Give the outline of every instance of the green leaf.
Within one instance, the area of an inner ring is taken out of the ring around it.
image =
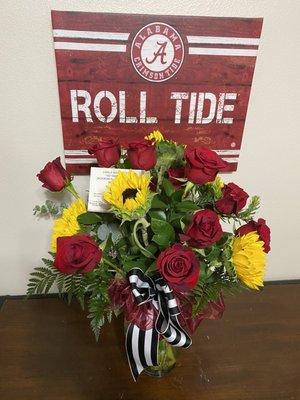
[[[151,208],[158,209],[164,209],[168,208],[168,205],[163,202],[159,197],[158,195],[155,195],[152,201]]]
[[[148,276],[155,275],[156,275],[158,270],[157,268],[156,261],[154,261],[149,267],[146,272]]]
[[[211,261],[219,256],[220,252],[220,248],[217,246],[213,246],[211,247],[206,249],[205,252],[206,259],[209,261]]]
[[[126,273],[130,271],[133,268],[139,268],[143,270],[145,272],[147,269],[149,265],[149,259],[143,258],[141,257],[129,256],[124,259],[122,264],[123,268]]]
[[[146,250],[154,255],[156,254],[154,253],[156,253],[158,249],[157,246],[152,243],[150,243],[146,248]]]
[[[165,212],[164,212],[161,210],[150,210],[148,213],[151,218],[153,218],[161,220],[166,221],[166,216]]]
[[[159,220],[152,217],[151,222],[151,228],[154,234],[155,234],[152,239],[152,240],[160,246],[165,247],[167,247],[171,242],[172,244],[175,240],[175,232],[173,227],[168,222]]]
[[[122,234],[119,228],[119,225],[115,223],[109,223],[107,224],[103,223],[98,227],[97,234],[98,238],[102,241],[106,241],[111,233],[111,239],[113,243],[117,243],[122,237]]]
[[[173,203],[174,202],[181,202],[184,191],[184,189],[182,189],[174,191],[171,197]]]
[[[171,197],[174,192],[174,187],[170,181],[168,179],[164,178],[162,183],[163,187],[163,188],[165,192],[168,197]]]
[[[169,169],[171,166],[176,164],[178,165],[182,165],[183,161],[183,157],[184,149],[182,145],[175,144],[174,142],[160,142],[156,144],[157,154],[157,162],[155,167],[158,171],[161,167],[165,170]]]
[[[198,205],[193,202],[194,201],[187,200],[179,203],[175,204],[175,207],[176,211],[186,212],[195,211],[199,209]]]
[[[193,250],[201,256],[205,258],[205,250],[204,249],[200,249],[196,248]],[[201,265],[202,267],[202,264]]]
[[[55,218],[59,216],[67,206],[65,203],[58,204],[50,200],[46,200],[45,204],[40,206],[36,205],[33,210],[34,214],[40,217],[45,216],[51,216]]]
[[[230,243],[234,235],[232,233],[228,232],[223,232],[223,236],[222,237],[217,243],[217,245],[221,248],[222,248],[228,243]]]
[[[92,212],[87,212],[82,214],[77,217],[77,220],[79,224],[88,225],[99,223],[101,221],[101,217],[96,213]]]

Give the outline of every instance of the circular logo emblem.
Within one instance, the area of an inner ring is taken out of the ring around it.
[[[160,82],[165,81],[173,77],[179,70],[182,64],[184,57],[184,49],[183,42],[178,32],[172,26],[159,22],[154,22],[143,27],[136,35],[132,43],[131,52],[131,60],[134,67],[140,76],[149,81],[154,82]]]

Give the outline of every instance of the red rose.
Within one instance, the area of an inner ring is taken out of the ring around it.
[[[173,185],[175,189],[179,189],[182,185],[184,183],[175,178],[185,178],[185,170],[182,166],[181,168],[171,168],[167,171],[169,180]]]
[[[242,226],[238,229],[237,229],[236,233],[241,236],[249,233],[255,231],[257,232],[260,238],[264,243],[264,250],[267,254],[270,250],[270,228],[266,225],[266,221],[264,219],[260,218],[259,218],[257,222],[253,221],[253,220]]]
[[[102,251],[94,240],[89,235],[79,235],[60,237],[57,240],[57,251],[54,262],[54,266],[61,272],[65,274],[71,274],[78,272],[86,273],[92,271],[102,257]]]
[[[62,190],[66,186],[70,183],[71,179],[70,175],[63,167],[60,160],[60,157],[57,158],[51,162],[49,162],[45,165],[44,169],[40,171],[37,175],[38,179],[44,184],[42,186],[46,188],[51,191],[57,192]]]
[[[156,149],[152,142],[144,139],[132,142],[128,144],[127,157],[133,168],[145,170],[150,170],[155,166],[157,158],[156,153]]]
[[[247,200],[249,196],[242,188],[233,183],[228,183],[230,184],[225,185],[222,191],[222,198],[216,202],[216,208],[221,212],[225,214],[235,214],[239,212],[246,204]]]
[[[220,240],[223,234],[218,215],[213,211],[208,209],[206,210],[201,210],[194,213],[191,224],[187,228],[184,234],[180,235],[180,240],[188,242],[190,246],[200,248],[204,248],[210,246]]]
[[[198,281],[200,272],[200,264],[194,252],[189,248],[184,247],[180,244],[174,244],[173,246],[161,252],[156,261],[157,266],[161,274],[170,286],[180,291],[186,291],[194,288]]]
[[[118,140],[112,139],[113,138],[109,139],[103,139],[98,143],[94,145],[90,150],[89,148],[89,154],[94,154],[97,159],[98,164],[100,167],[104,167],[108,168],[114,165],[119,161],[121,153],[121,149]]]
[[[227,167],[228,163],[223,160],[218,154],[213,151],[203,147],[190,148],[188,147],[185,151],[186,167],[185,172],[188,179],[193,183],[201,185],[214,180],[219,171],[223,170]]]

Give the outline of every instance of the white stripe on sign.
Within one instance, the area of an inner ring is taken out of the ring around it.
[[[231,163],[238,163],[238,158],[228,158],[222,157],[223,160],[228,162]]]
[[[79,155],[79,156],[82,155],[89,155],[88,151],[86,150],[65,150],[64,153],[66,156]]]
[[[89,155],[88,150],[78,149],[66,150],[64,152],[65,156],[87,156]],[[240,154],[240,150],[236,149],[225,149],[223,150],[212,150],[214,151],[219,155],[224,156],[222,155],[231,156],[237,156]]]
[[[72,38],[93,39],[114,40],[128,40],[129,34],[130,33],[110,32],[102,32],[88,31],[66,30],[58,29],[54,29],[53,31],[53,35],[54,37],[65,38]]]
[[[194,47],[190,47],[189,50],[189,54],[192,55],[206,55],[227,56],[244,56],[253,57],[257,56],[257,50],[247,49],[222,48],[208,48]]]
[[[104,44],[88,43],[66,42],[54,42],[54,48],[57,50],[70,50],[91,51],[113,52],[126,52],[126,45],[112,44]]]
[[[97,159],[95,158],[65,158],[65,163],[68,164],[93,164],[97,163]],[[230,163],[236,163],[238,162],[238,158],[236,158],[222,157],[222,159],[229,162]]]
[[[97,162],[96,158],[65,158],[65,163],[68,164],[93,164],[97,163]]]
[[[240,154],[240,150],[228,149],[230,150],[212,150],[215,151],[218,155],[222,156],[223,155],[238,156]]]
[[[188,43],[197,44],[197,43],[202,44],[226,44],[231,45],[229,44],[236,45],[259,45],[259,38],[251,38],[229,37],[223,37],[203,36],[187,36]]]

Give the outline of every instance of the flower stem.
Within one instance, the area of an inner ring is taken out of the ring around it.
[[[187,197],[188,193],[194,188],[195,184],[189,181],[186,184],[183,196],[183,198]]]
[[[124,277],[125,275],[124,271],[123,271],[118,267],[112,263],[104,257],[102,257],[102,262],[106,263],[106,264],[112,268],[113,268],[113,270],[117,272],[122,276]]]
[[[146,249],[140,242],[137,235],[137,229],[139,225],[142,225],[142,235],[145,246],[147,246],[148,241],[147,232],[147,228],[150,224],[149,223],[145,218],[142,218],[136,221],[133,229],[133,233],[132,235],[134,242],[138,248],[139,248],[142,253],[143,254],[147,256],[147,257],[154,258],[153,254]]]
[[[80,197],[76,191],[74,187],[70,181],[69,185],[68,185],[64,188],[69,191],[76,199],[79,199]]]

